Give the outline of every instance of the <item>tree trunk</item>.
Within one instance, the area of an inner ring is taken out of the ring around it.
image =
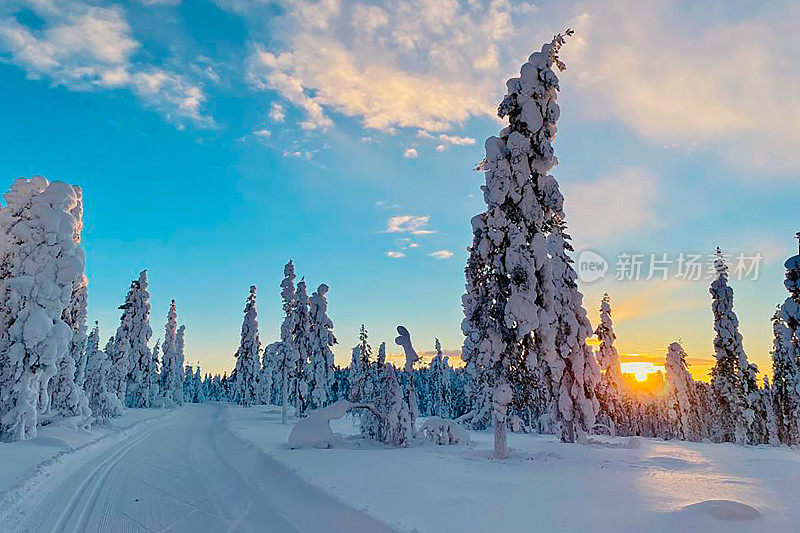
[[[493,415],[494,437],[494,457],[497,459],[506,459],[508,455],[507,440],[506,435],[507,431],[506,426],[507,410],[512,398],[512,390],[509,384],[501,380],[495,388],[493,396]]]

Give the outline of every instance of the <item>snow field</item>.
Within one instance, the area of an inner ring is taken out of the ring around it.
[[[595,445],[561,444],[554,436],[509,433],[510,458],[503,461],[492,460],[493,438],[491,431],[470,431],[470,445],[439,446],[427,444],[405,448],[390,448],[360,438],[356,419],[351,416],[331,421],[332,430],[342,438],[340,448],[290,450],[286,443],[293,424],[281,425],[278,407],[259,406],[248,409],[230,407],[227,422],[234,433],[290,468],[312,484],[401,531],[435,532],[439,531],[482,532],[539,530],[549,532],[700,531],[704,533],[749,531],[796,532],[800,519],[800,454],[797,450],[765,446],[741,447],[730,444],[709,444],[638,438],[629,443],[628,438],[593,438]]]

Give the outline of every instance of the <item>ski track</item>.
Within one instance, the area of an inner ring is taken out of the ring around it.
[[[238,532],[391,532],[388,526],[352,508],[301,479],[296,473],[235,437],[224,422],[226,406],[219,404],[186,405],[176,416],[165,417],[165,421],[122,439],[68,476],[40,500],[40,504],[30,511],[27,521],[13,531],[67,533],[162,532],[167,533]]]

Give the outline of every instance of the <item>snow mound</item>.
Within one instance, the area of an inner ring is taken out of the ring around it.
[[[324,408],[309,412],[307,417],[299,420],[292,429],[288,439],[288,444],[291,449],[316,447],[314,448],[331,448],[337,440],[329,425],[330,420],[343,417],[354,405],[347,401],[340,401]]]
[[[470,444],[470,439],[468,431],[454,421],[440,418],[441,417],[430,417],[420,428],[419,433],[425,437],[430,441],[438,445],[463,444]]]
[[[753,520],[764,515],[755,508],[749,505],[734,501],[728,500],[706,500],[683,507],[683,510],[688,512],[705,514],[719,520],[734,521],[740,521]]]

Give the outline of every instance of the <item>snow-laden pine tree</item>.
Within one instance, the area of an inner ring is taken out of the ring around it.
[[[487,369],[478,367],[471,362],[466,365],[465,370],[467,377],[465,395],[467,397],[469,409],[456,420],[461,424],[467,426],[475,430],[484,430],[491,425],[492,407],[492,396],[493,386],[489,379],[492,373]]]
[[[260,343],[258,330],[256,306],[256,286],[252,285],[250,290],[244,311],[244,318],[241,330],[241,337],[240,346],[235,355],[236,359],[235,373],[236,377],[234,392],[234,403],[248,407],[258,403],[258,385],[257,381],[260,364]]]
[[[194,399],[196,395],[194,380],[193,381],[194,372],[193,368],[188,361],[184,367],[183,376],[183,387],[184,403],[194,403]],[[235,393],[235,368],[229,380],[230,390],[229,398],[232,399]]]
[[[766,444],[776,446],[780,444],[778,433],[777,419],[774,407],[774,402],[771,384],[767,375],[763,375],[763,386],[761,390],[762,402],[765,410],[766,428],[767,437]]]
[[[86,345],[86,360],[87,360],[85,389],[89,404],[95,424],[104,425],[112,418],[119,416],[122,412],[123,406],[116,394],[108,389],[108,379],[111,368],[111,361],[107,354],[99,348],[99,328],[96,322],[95,326],[88,337]]]
[[[514,398],[509,387],[514,377],[513,368],[528,364],[535,379],[545,381],[551,401],[551,412],[562,439],[571,441],[593,424],[597,407],[593,388],[598,368],[585,339],[591,332],[575,283],[576,276],[567,253],[569,247],[559,222],[564,219],[556,180],[548,173],[557,162],[551,144],[555,136],[559,108],[556,102],[558,79],[552,69],[553,65],[563,68],[558,53],[565,36],[557,35],[551,43],[546,44],[522,66],[520,77],[507,81],[508,92],[498,110],[499,117],[508,117],[509,126],[486,141],[486,158],[482,165],[486,180],[483,190],[488,210],[472,219],[473,241],[466,270],[466,293],[462,300],[465,313],[462,330],[466,336],[461,358],[491,372],[494,391],[495,456],[506,457],[505,430],[508,403]],[[534,388],[536,382],[514,385]],[[548,246],[549,231],[556,234]],[[562,343],[557,345],[557,333]]]
[[[162,397],[166,406],[181,405],[184,401],[182,384],[183,354],[181,349],[180,355],[177,344],[177,313],[175,300],[172,299],[168,313],[162,350],[163,351],[160,380]]]
[[[273,387],[275,383],[277,365],[280,357],[281,344],[279,341],[267,345],[263,351],[261,368],[259,378],[259,387],[260,403],[270,405],[273,401]]]
[[[448,357],[443,354],[440,341],[437,337],[435,340],[435,354],[430,363],[428,370],[428,395],[429,405],[428,412],[433,416],[437,416],[443,418],[451,418],[452,414],[451,403],[451,395],[450,372],[448,361]]]
[[[203,403],[207,401],[205,387],[203,386],[200,363],[198,361],[193,378],[194,388],[196,395],[193,401],[196,403]],[[257,394],[256,397],[257,400]]]
[[[88,281],[85,275],[81,275],[74,283],[70,304],[63,312],[62,319],[72,330],[69,353],[63,356],[59,362],[57,375],[51,382],[51,403],[47,418],[53,419],[60,418],[73,427],[87,430],[91,425],[92,415],[88,400],[82,386],[85,378],[86,319],[87,313]],[[76,243],[80,243],[80,236],[78,232],[75,237]],[[78,207],[75,211],[82,212],[82,208]]]
[[[408,446],[414,438],[414,428],[410,408],[404,395],[396,374],[394,366],[390,364],[383,364],[377,384],[376,395],[373,402],[375,410],[379,413],[380,417],[376,417],[370,413],[371,417],[362,417],[362,426],[366,423],[370,426],[366,431],[362,428],[362,433],[381,442],[394,446]]]
[[[597,358],[602,375],[597,387],[597,394],[601,415],[616,428],[621,425],[624,411],[622,398],[624,384],[617,350],[614,344],[616,337],[613,327],[611,303],[609,294],[605,292],[600,307],[600,321],[594,333],[599,341]]]
[[[374,397],[377,381],[376,370],[376,366],[372,361],[372,348],[368,340],[368,332],[362,323],[359,333],[359,343],[353,350],[353,359],[351,365],[351,373],[349,377],[350,401],[356,403],[369,403]]]
[[[333,322],[327,314],[327,303],[326,294],[330,288],[325,284],[321,284],[312,295],[309,302],[311,346],[310,360],[312,384],[311,401],[312,408],[317,409],[325,406],[332,401],[332,397],[334,357],[331,347],[337,342],[333,332]]]
[[[694,392],[693,380],[687,369],[686,359],[687,355],[679,343],[674,342],[669,345],[665,361],[666,379],[665,399],[668,418],[674,422],[676,437],[681,440],[699,441],[701,437],[700,421],[698,417],[698,407]]]
[[[723,432],[719,439],[743,445],[748,443],[757,444],[763,442],[765,420],[755,420],[755,407],[759,399],[759,393],[756,377],[757,368],[749,363],[743,348],[741,335],[738,331],[738,319],[733,309],[733,290],[728,284],[728,268],[724,260],[721,250],[717,247],[714,262],[716,277],[711,284],[709,291],[712,297],[712,310],[714,317],[714,329],[716,333],[714,344],[716,363],[712,370],[712,385],[717,395],[721,410],[718,414]]]
[[[553,230],[548,239],[555,290],[556,341],[556,358],[546,359],[547,364],[555,400],[551,405],[551,417],[558,423],[559,437],[564,442],[575,442],[595,424],[599,404],[595,393],[600,377],[600,370],[592,349],[586,342],[593,332],[585,310],[582,305],[583,296],[577,289],[577,275],[571,265],[572,261],[567,253],[573,249],[559,219],[553,221]]]
[[[127,350],[127,356],[129,367],[126,402],[127,407],[140,408],[149,408],[152,404],[150,392],[153,379],[152,356],[148,343],[153,331],[149,324],[149,316],[151,308],[149,299],[147,271],[143,270],[140,274],[138,279],[131,284],[131,299],[126,301],[126,305],[120,326],[117,331],[116,338],[123,350]]]
[[[291,259],[284,267],[284,277],[281,283],[281,295],[285,316],[281,326],[281,335],[282,349],[280,353],[279,366],[281,381],[282,423],[285,424],[287,420],[287,411],[289,403],[290,381],[293,377],[292,372],[296,370],[300,362],[301,357],[300,348],[297,343],[297,337],[296,332],[299,327],[297,308],[298,304],[294,281],[296,277]]]
[[[293,388],[291,392],[295,407],[295,414],[299,417],[304,417],[309,409],[312,377],[312,369],[310,365],[310,358],[313,351],[312,328],[309,310],[309,300],[305,281],[301,279],[296,288],[296,302],[295,311],[296,315],[294,337],[294,343],[298,350],[299,356],[296,361],[296,365],[292,372],[294,379],[292,380]]]
[[[158,338],[154,346],[151,350],[151,365],[152,371],[150,389],[151,407],[165,407],[166,404],[162,396],[160,383],[161,379],[160,369],[163,364],[163,359],[161,356],[161,342]]]
[[[36,436],[39,416],[50,408],[49,384],[59,370],[59,362],[70,355],[70,345],[75,332],[63,319],[64,310],[70,306],[73,291],[84,272],[84,254],[75,238],[81,223],[76,209],[80,202],[80,189],[62,182],[50,182],[37,176],[30,179],[17,179],[4,197],[6,206],[0,210],[0,337],[0,441],[21,440]]]
[[[773,326],[774,336],[772,356],[773,362],[773,398],[779,439],[783,444],[794,445],[800,444],[800,253],[785,261],[786,275],[784,284],[790,294],[773,317]],[[796,235],[800,242],[800,232]]]

